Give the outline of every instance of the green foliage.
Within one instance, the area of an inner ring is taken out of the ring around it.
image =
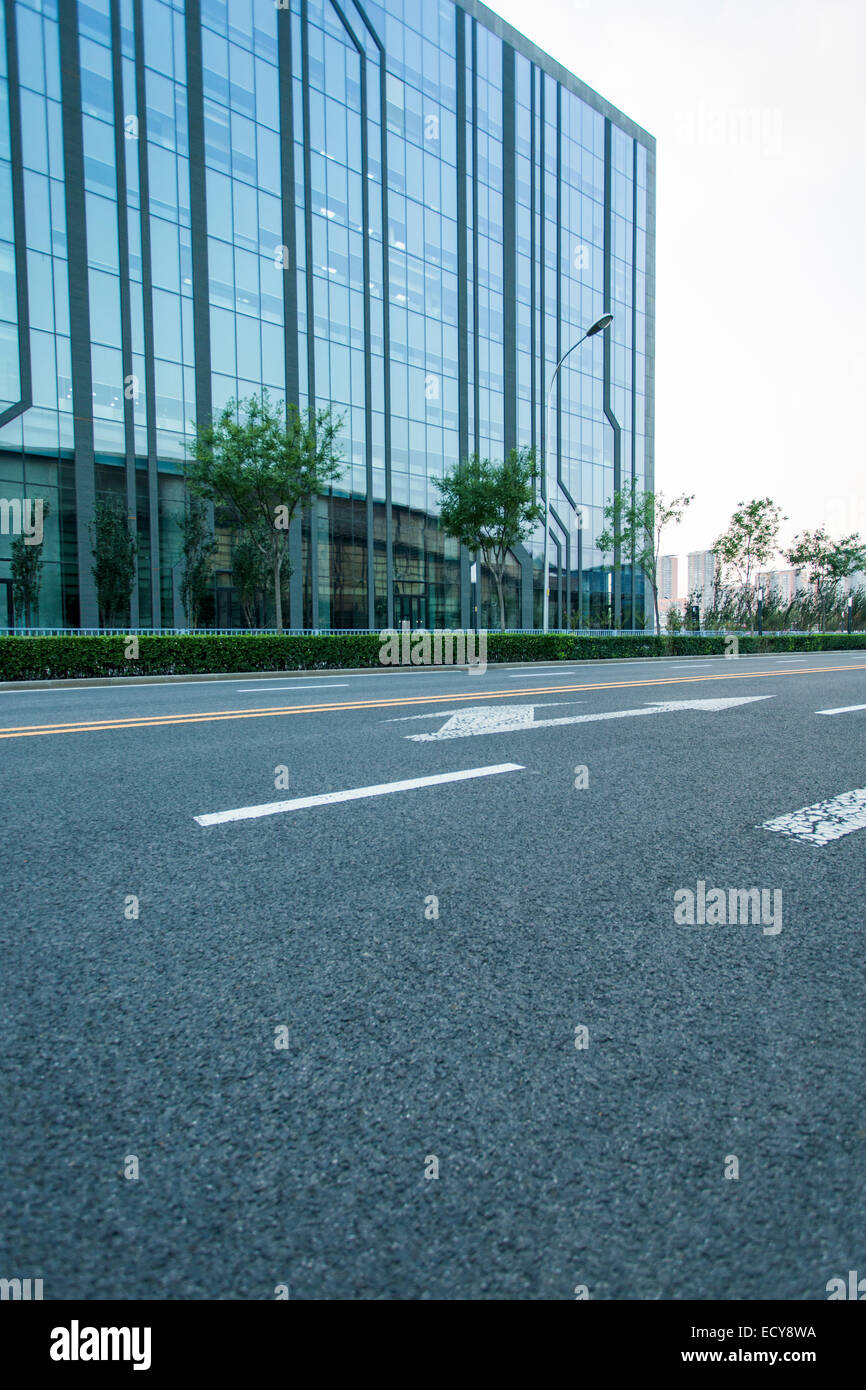
[[[818,604],[820,626],[825,626],[827,610],[835,607],[841,582],[859,570],[866,568],[866,546],[859,534],[853,533],[834,542],[823,526],[811,532],[807,531],[797,535],[786,557],[791,565],[797,569],[805,569],[809,581],[814,587]]]
[[[667,613],[666,620],[667,631],[672,634],[680,633],[683,629],[683,615],[677,606],[672,604]]]
[[[847,596],[834,585],[831,590],[810,586],[799,591],[790,602],[786,602],[774,587],[765,590],[762,623],[765,632],[832,632],[845,630],[847,623]],[[720,629],[731,631],[741,631],[753,625],[755,616],[752,594],[747,595],[741,588],[720,586],[716,588],[713,606],[703,614],[704,630]],[[853,592],[852,629],[861,632],[866,626],[866,590],[859,588]]]
[[[257,627],[257,607],[266,592],[271,579],[270,567],[262,546],[247,530],[236,534],[232,547],[232,579],[247,626]],[[281,581],[284,590],[291,568],[285,561],[281,570]]]
[[[492,573],[497,590],[501,629],[505,629],[504,577],[509,551],[525,540],[544,515],[543,508],[535,500],[536,461],[531,449],[513,449],[501,464],[473,455],[434,483],[441,497],[440,523],[446,535],[459,541],[473,555],[480,551],[487,567]]]
[[[198,498],[193,496],[179,521],[181,532],[184,567],[180,587],[181,597],[188,625],[193,628],[198,626],[202,607],[210,589],[213,572],[213,556],[217,548],[217,542],[210,533],[206,505]]]
[[[300,636],[280,634],[219,636],[204,634],[139,636],[139,659],[125,659],[126,637],[117,636],[0,637],[0,680],[7,681],[261,672],[353,668],[380,668],[380,636],[360,633],[353,635],[316,635]],[[509,662],[630,658],[669,655],[724,654],[725,636],[656,635],[589,638],[583,635],[491,633],[488,638],[488,662]],[[866,632],[848,636],[843,635],[746,636],[739,639],[739,652],[866,650]]]
[[[117,636],[0,637],[0,679],[11,680],[239,673],[355,667],[379,667],[380,640],[377,634],[360,634],[350,636],[265,634],[261,635],[240,634],[229,636],[202,633],[185,635],[149,634],[138,636],[139,654],[137,660],[125,659],[126,637]]]
[[[96,499],[93,521],[89,525],[94,562],[92,573],[95,579],[101,626],[116,627],[126,618],[135,577],[136,542],[131,532],[124,504],[116,496]]]
[[[696,590],[688,596],[683,606],[683,627],[684,631],[696,632],[700,631],[702,623],[701,604],[701,595],[700,590]]]
[[[866,629],[866,588],[858,587],[851,592],[852,603],[852,626],[854,630]]]
[[[602,554],[613,553],[618,565],[624,552],[628,563],[643,571],[653,595],[656,631],[660,629],[658,598],[658,571],[663,531],[671,524],[679,524],[687,507],[694,499],[694,495],[681,494],[667,502],[662,493],[644,492],[629,482],[605,504],[604,515],[607,525],[595,542]]]
[[[12,540],[10,565],[14,611],[17,619],[24,618],[25,627],[33,627],[33,612],[37,610],[43,570],[43,544],[28,545],[23,533]],[[43,524],[49,513],[49,503],[43,500],[42,509]]]
[[[774,557],[778,548],[778,535],[781,522],[787,519],[770,497],[739,503],[731,518],[727,530],[716,539],[713,546],[717,564],[716,588],[721,589],[725,583],[734,580],[740,591],[740,598],[744,606],[744,625],[750,625],[755,601],[754,585],[757,571]]]
[[[230,400],[215,423],[197,425],[185,471],[190,492],[224,507],[236,528],[247,532],[267,559],[272,577],[276,629],[282,631],[282,570],[287,551],[289,526],[298,508],[309,503],[342,475],[341,452],[337,440],[343,417],[335,418],[329,408],[300,412],[296,406],[279,402],[272,404],[267,390],[242,401]]]

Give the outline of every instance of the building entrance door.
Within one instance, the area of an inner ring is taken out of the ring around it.
[[[216,628],[221,629],[232,629],[232,589],[228,587],[216,587]]]
[[[426,619],[426,599],[424,594],[414,594],[396,593],[395,598],[395,625],[399,630],[404,622],[408,622],[412,630],[424,627]]]

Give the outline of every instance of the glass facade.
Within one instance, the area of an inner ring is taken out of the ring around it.
[[[470,623],[470,557],[440,532],[434,479],[473,451],[497,460],[517,445],[549,456],[551,626],[643,625],[644,583],[623,553],[610,573],[595,546],[605,502],[620,484],[653,488],[654,142],[647,134],[474,0],[60,0],[5,0],[0,63],[0,497],[47,500],[39,626],[97,625],[89,526],[98,496],[118,495],[136,531],[139,567],[128,623],[147,628],[183,626],[179,597],[183,464],[190,423],[263,388],[302,406],[331,404],[343,418],[343,479],[293,524],[288,623],[291,627],[378,628],[408,619],[431,627]],[[509,626],[532,627],[542,621],[542,527],[511,559],[506,585]],[[216,516],[218,544],[211,623],[232,627],[244,621],[231,581],[230,543]],[[547,438],[547,390],[557,361],[605,311],[615,315],[610,331],[583,344],[558,374]],[[11,620],[10,534],[0,534],[0,628]],[[496,590],[482,576],[481,622],[496,625]]]

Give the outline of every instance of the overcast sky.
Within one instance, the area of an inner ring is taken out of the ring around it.
[[[834,534],[866,529],[866,455],[864,451],[866,255],[866,4],[857,0],[577,0],[492,0],[492,8],[650,132],[657,142],[656,487],[667,495],[693,491],[697,497],[682,526],[662,544],[672,553],[708,548],[739,501],[770,494],[788,516],[781,539],[824,522]]]

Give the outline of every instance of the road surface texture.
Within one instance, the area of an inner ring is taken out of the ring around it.
[[[825,1299],[828,1280],[866,1269],[864,896],[866,891],[866,657],[832,653],[489,669],[483,676],[442,669],[0,692],[6,854],[2,919],[4,1124],[0,1276],[44,1279],[44,1298],[273,1299],[278,1285],[305,1299],[574,1299],[576,1287],[595,1299]],[[703,909],[714,889],[733,922]],[[747,889],[765,890],[736,917]]]

